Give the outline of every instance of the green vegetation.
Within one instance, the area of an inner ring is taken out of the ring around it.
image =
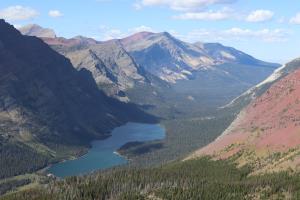
[[[28,179],[20,179],[22,180],[17,180],[5,181],[2,183],[0,183],[0,195],[4,194],[9,191],[11,191],[17,188],[18,187],[29,184],[31,181]]]
[[[147,143],[139,144],[134,145],[134,148],[130,147],[119,152],[127,157],[131,160],[130,165],[134,166],[145,167],[158,165],[163,163],[167,163],[170,161],[183,159],[185,157],[196,150],[206,145],[211,142],[223,132],[231,123],[235,116],[233,111],[222,110],[217,112],[211,117],[207,118],[197,117],[188,117],[179,119],[169,120],[162,121],[162,125],[166,128],[166,137],[164,140],[156,142],[157,141]],[[153,148],[152,151],[144,152],[141,156],[138,150],[143,149],[148,145],[160,144],[161,148]]]
[[[34,172],[41,168],[45,167],[48,163],[49,157],[45,156],[22,144],[17,144],[19,143],[11,144],[7,143],[1,144],[0,142],[0,179],[26,173],[27,172]]]
[[[161,141],[152,141],[150,142],[129,142],[127,143],[117,150],[118,153],[122,155],[127,157],[140,156],[146,153],[152,152],[153,151],[157,149],[163,148],[163,145]]]
[[[92,175],[83,177],[71,177],[61,181],[54,181],[46,186],[4,196],[1,200],[13,200],[17,199],[28,200],[55,200],[63,199],[82,200],[105,199],[137,200],[146,199],[168,199],[172,200],[195,199],[218,199],[227,200],[254,199],[300,199],[300,175],[295,175],[291,176],[287,173],[270,174],[261,176],[248,176],[251,171],[250,167],[245,167],[237,169],[235,165],[227,161],[212,161],[207,158],[203,158],[198,160],[191,160],[183,162],[174,162],[161,167],[150,168],[146,169],[136,168],[131,168],[115,169],[100,173],[96,173]]]

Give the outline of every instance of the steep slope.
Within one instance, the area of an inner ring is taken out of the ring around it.
[[[84,68],[91,72],[96,82],[108,95],[116,97],[124,101],[128,101],[128,99],[122,92],[127,89],[132,88],[136,82],[145,82],[145,77],[142,71],[129,54],[124,49],[118,41],[98,42],[92,39],[81,37],[76,37],[71,39],[59,38],[54,39],[52,38],[42,38],[47,43],[54,49],[65,56],[70,59],[74,67],[79,70]]]
[[[12,26],[7,24],[4,20],[0,20],[0,134],[0,178],[34,170],[43,166],[51,160],[56,159],[62,153],[66,156],[70,155],[70,150],[74,150],[73,154],[78,152],[82,147],[86,147],[91,139],[107,137],[111,129],[130,120],[152,120],[154,119],[140,111],[135,105],[122,103],[114,99],[108,97],[102,92],[98,88],[90,73],[84,69],[77,71],[67,59],[53,50],[41,40],[35,37],[23,36]]]
[[[34,24],[30,24],[20,28],[19,30],[22,34],[30,36],[34,36],[48,38],[55,38],[56,36],[55,32],[52,29],[44,28],[38,25]]]
[[[234,160],[241,165],[250,164],[254,169],[256,173],[284,170],[299,170],[300,164],[300,137],[299,133],[300,129],[299,117],[300,107],[300,59],[296,59],[275,72],[268,79],[257,86],[257,92],[262,93],[261,95],[255,92],[252,92],[252,95],[258,95],[246,108],[241,111],[237,118],[225,132],[211,144],[195,153],[192,157],[202,155],[211,155],[217,158],[225,159],[230,158]],[[251,89],[249,93],[255,90]]]
[[[296,59],[284,65],[277,69],[266,79],[260,83],[251,88],[230,102],[228,105],[224,106],[226,108],[242,108],[249,104],[250,102],[264,93],[271,85],[280,80],[297,69],[299,68],[299,59]]]

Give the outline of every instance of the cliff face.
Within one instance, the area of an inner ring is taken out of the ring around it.
[[[86,69],[90,71],[97,84],[107,95],[116,97],[120,100],[129,102],[129,99],[125,96],[119,93],[134,87],[135,83],[139,82],[144,83],[146,79],[145,75],[133,59],[122,46],[119,41],[98,42],[88,38],[80,37],[76,37],[71,39],[59,38],[41,38],[49,45],[58,52],[70,59],[73,65],[77,70]]]
[[[293,66],[294,70],[287,74],[281,73],[283,78],[276,77],[280,80],[274,82],[262,95],[255,99],[239,114],[237,118],[225,132],[211,144],[195,153],[193,156],[206,155],[211,155],[216,158],[225,159],[231,158],[241,165],[248,164],[253,166],[257,173],[290,169],[295,170],[299,170],[300,164],[300,93],[300,61],[296,60],[286,65],[286,67]]]

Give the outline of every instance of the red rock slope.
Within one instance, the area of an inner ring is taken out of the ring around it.
[[[296,170],[300,169],[300,69],[297,69],[271,86],[265,93],[253,101],[239,114],[237,118],[225,132],[211,144],[193,154],[192,157],[206,155],[210,155],[218,159],[224,159],[231,158],[240,165],[249,164],[253,166],[257,173],[284,170]]]

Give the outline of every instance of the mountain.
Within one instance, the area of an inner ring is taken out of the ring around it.
[[[30,36],[35,36],[45,38],[55,38],[56,36],[55,32],[52,29],[44,28],[38,25],[34,24],[30,24],[25,26],[19,29],[22,34]]]
[[[142,32],[120,40],[124,47],[133,57],[139,65],[143,66],[146,70],[168,82],[174,83],[178,80],[187,79],[192,79],[194,71],[218,69],[216,66],[227,63],[228,64],[240,64],[256,66],[261,66],[275,68],[277,64],[268,63],[258,60],[249,55],[230,47],[226,47],[217,43],[199,43],[192,44],[181,41],[177,39],[167,32],[159,33],[148,33]]]
[[[248,106],[241,111],[236,119],[224,133],[212,143],[197,152],[192,156],[207,155],[222,159],[231,158],[241,166],[248,164],[254,169],[255,173],[271,172],[285,170],[298,171],[300,164],[299,160],[300,146],[300,123],[299,114],[300,85],[299,81],[300,77],[300,59],[296,59],[275,71],[270,77],[240,97],[245,99],[245,96],[251,97],[255,97]]]
[[[181,113],[198,113],[194,115],[205,112],[205,109],[210,110],[214,108],[223,106],[253,86],[257,84],[269,76],[280,65],[261,61],[249,55],[231,47],[227,47],[217,43],[196,43],[192,44],[181,41],[166,32],[160,33],[141,32],[120,40],[124,48],[144,70],[159,78],[169,84],[171,89],[166,92],[162,92],[163,94],[173,90],[176,95],[168,94],[176,97],[170,98],[166,97],[167,101],[172,102],[172,108]]]
[[[115,48],[119,51],[129,55],[134,60],[129,63],[138,66],[148,72],[170,83],[176,83],[177,80],[191,79],[193,77],[193,73],[200,70],[206,70],[210,69],[219,71],[224,69],[218,69],[217,66],[224,64],[236,64],[256,66],[275,69],[278,65],[276,64],[264,62],[256,59],[249,55],[230,47],[226,47],[217,43],[200,43],[190,44],[177,39],[167,32],[159,33],[141,32],[119,40],[112,40],[104,42],[97,42],[92,39],[88,40],[94,41],[86,45],[81,44],[89,38],[77,37],[70,39],[56,38],[58,39],[50,39],[44,38],[45,42],[52,46],[61,53],[68,57],[69,51],[81,49],[85,47],[97,45],[95,46],[110,46],[109,49]],[[126,63],[122,63],[121,68],[124,68]],[[106,48],[100,50],[103,51],[109,50]],[[111,68],[111,63],[106,67]],[[106,56],[111,55],[109,51]],[[231,74],[230,70],[225,71]],[[63,46],[68,48],[63,50]]]
[[[188,44],[178,40],[172,36],[168,33],[164,32],[165,33],[138,33],[134,35],[124,39],[120,40],[126,50],[133,56],[136,61],[148,71],[166,81],[175,83],[179,79],[185,79],[191,74],[191,70],[199,68],[201,63],[207,66],[213,64],[213,60],[206,56],[204,52],[201,52],[201,49]]]
[[[257,84],[269,76],[279,65],[265,62],[256,59],[249,55],[230,47],[226,47],[220,44],[206,43],[208,44],[198,43],[192,44],[181,41],[166,32],[161,33],[141,32],[125,38],[99,42],[93,39],[80,36],[69,39],[59,37],[53,38],[42,38],[48,45],[61,54],[70,59],[74,67],[79,70],[85,68],[91,72],[99,88],[110,96],[126,102],[132,102],[143,106],[144,110],[160,117],[169,118],[178,117],[184,115],[198,115],[226,104],[251,87]]]
[[[92,139],[108,137],[112,129],[129,121],[154,121],[153,117],[145,114],[134,105],[120,102],[116,99],[107,97],[103,92],[99,90],[90,72],[85,69],[75,70],[70,61],[52,49],[41,40],[35,37],[21,35],[15,28],[4,21],[0,19],[0,137],[0,178],[36,170],[52,161],[78,154],[82,149],[87,147]]]
[[[133,59],[124,49],[119,41],[100,42],[80,36],[78,36],[70,39],[60,38],[44,38],[43,40],[58,52],[70,59],[74,67],[79,70],[84,68],[90,71],[99,87],[103,89],[108,95],[117,97],[124,101],[128,101],[128,98],[123,93],[123,91],[134,86],[136,82],[144,82],[146,78],[140,68]]]

